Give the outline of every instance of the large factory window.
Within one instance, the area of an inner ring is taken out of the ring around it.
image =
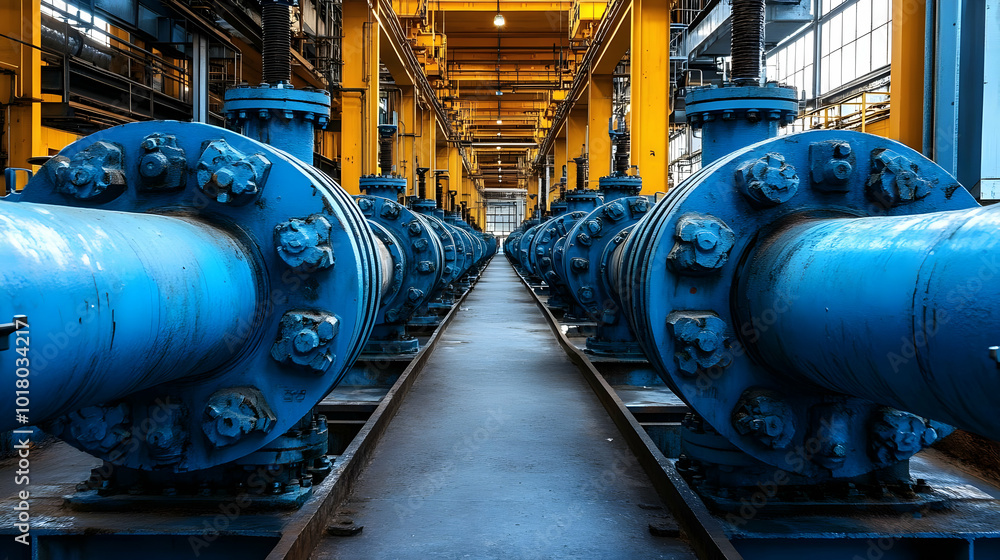
[[[41,5],[41,13],[65,21],[92,39],[106,46],[110,46],[109,37],[110,26],[108,22],[86,11],[68,4],[62,0],[44,0]]]

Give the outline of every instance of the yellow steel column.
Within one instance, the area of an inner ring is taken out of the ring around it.
[[[376,15],[369,7],[366,0],[343,0],[343,38],[342,105],[341,160],[342,186],[351,194],[360,194],[358,183],[361,175],[377,173],[377,134],[379,98],[378,86],[379,64],[379,33]]]
[[[577,105],[573,107],[568,116],[566,126],[567,130],[566,153],[568,164],[568,178],[567,189],[576,188],[577,182],[576,166],[572,160],[586,153],[588,114],[588,110],[586,106]]]
[[[446,211],[450,210],[450,198],[448,192],[453,180],[450,173],[449,166],[449,149],[447,145],[441,145],[436,147],[436,160],[435,169],[446,171],[442,178],[442,199],[437,199],[434,197],[440,208]]]
[[[463,199],[463,181],[465,172],[461,155],[458,146],[449,145],[447,149],[449,177],[448,187],[450,191],[456,191],[455,202],[454,207],[450,207],[451,211],[460,210],[460,204]]]
[[[923,121],[925,5],[925,0],[892,0],[892,45],[891,86],[892,94],[890,100],[889,137],[899,141],[919,151],[922,151]]]
[[[407,195],[414,194],[417,186],[416,165],[414,164],[416,155],[415,136],[420,125],[418,121],[413,86],[401,86],[401,103],[399,111],[399,138],[396,144],[399,148],[396,158],[397,173],[408,179],[408,190]]]
[[[613,88],[611,75],[599,75],[591,74],[590,79],[588,105],[589,118],[588,141],[590,164],[590,183],[588,187],[597,188],[597,178],[610,174],[611,143],[608,131],[609,120],[612,116],[612,102]]]
[[[40,50],[8,39],[0,38],[0,69],[3,73],[0,100],[9,104],[9,121],[3,133],[4,142],[0,146],[0,151],[7,151],[6,167],[37,169],[26,161],[33,156],[45,155],[41,140],[41,113],[39,103],[41,96],[41,65]],[[6,0],[0,8],[0,28],[3,34],[36,46],[40,46],[40,0]],[[16,83],[16,87],[11,87],[12,80]]]
[[[632,34],[630,54],[631,90],[631,163],[638,166],[640,174],[645,178],[642,194],[652,194],[662,189],[668,175],[669,159],[669,118],[671,111],[669,64],[669,51],[670,21],[669,3],[662,0],[633,0],[632,21]]]
[[[424,195],[426,199],[435,200],[435,187],[434,171],[438,169],[436,151],[436,134],[437,126],[434,112],[428,107],[421,107],[419,111],[420,117],[420,124],[417,132],[418,136],[416,143],[417,147],[416,166],[426,167],[430,169],[427,175],[427,191]]]

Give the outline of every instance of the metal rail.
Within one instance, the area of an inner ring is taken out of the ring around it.
[[[668,458],[663,454],[630,411],[583,351],[575,346],[561,329],[559,322],[524,277],[519,276],[548,322],[559,343],[570,358],[579,368],[620,431],[659,495],[687,535],[691,546],[701,560],[742,560],[743,556],[739,554],[709,510],[676,471]]]
[[[328,521],[342,502],[351,492],[356,481],[368,463],[384,433],[435,347],[445,329],[452,320],[471,291],[471,287],[456,301],[427,342],[404,370],[344,452],[338,458],[333,471],[315,490],[314,497],[298,511],[288,524],[279,541],[265,560],[308,560],[313,550],[323,537]]]

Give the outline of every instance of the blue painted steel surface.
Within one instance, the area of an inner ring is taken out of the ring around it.
[[[303,161],[311,164],[314,156],[314,129],[325,129],[330,115],[330,93],[324,90],[297,90],[287,83],[275,85],[262,84],[258,87],[241,87],[228,90],[225,97],[225,111],[227,119],[236,130],[247,136],[282,150]]]
[[[781,86],[772,82],[762,87],[758,86],[727,84],[721,87],[711,86],[691,89],[686,98],[686,110],[688,121],[693,128],[703,130],[702,147],[702,165],[706,166],[735,151],[760,141],[776,136],[779,127],[794,121],[798,112],[797,89]]]
[[[638,343],[627,322],[621,315],[621,305],[614,290],[610,264],[614,250],[624,242],[628,230],[632,227],[647,213],[651,206],[647,198],[640,196],[613,198],[596,209],[574,225],[562,241],[561,248],[563,252],[561,275],[567,287],[567,292],[597,325],[597,335],[587,339],[587,349],[595,353],[604,355],[613,354],[617,355],[636,354],[638,350]]]
[[[569,308],[573,307],[573,300],[568,291],[561,267],[557,268],[555,262],[554,248],[561,244],[563,238],[574,225],[586,216],[586,212],[578,211],[566,213],[542,223],[529,248],[527,267],[537,276],[543,279],[550,288],[550,299],[548,303],[552,307]],[[573,315],[580,315],[578,310],[570,309]]]
[[[637,224],[610,269],[625,313],[648,358],[667,384],[725,439],[756,460],[813,481],[856,476],[897,463],[951,431],[936,420],[954,422],[994,437],[1000,435],[988,409],[997,365],[989,357],[989,334],[995,330],[988,289],[976,292],[974,304],[957,293],[985,267],[996,245],[988,236],[997,224],[949,174],[911,149],[883,138],[845,131],[819,131],[765,141],[733,153],[708,166],[675,189]],[[815,451],[803,457],[790,452],[808,446]],[[894,411],[892,407],[929,416],[932,420]],[[894,364],[893,352],[906,362]]]
[[[237,237],[192,218],[116,212],[30,203],[0,201],[0,250],[5,264],[0,273],[0,286],[4,287],[0,316],[28,313],[30,326],[38,345],[32,349],[31,390],[38,396],[30,407],[32,422],[43,422],[70,411],[123,398],[134,392],[193,375],[208,373],[240,354],[246,344],[241,340],[226,340],[246,325],[254,324],[259,299],[257,265]],[[16,428],[13,398],[2,403],[3,429]],[[3,362],[13,368],[13,356]],[[143,232],[143,239],[137,242],[136,233]]]
[[[1000,271],[1000,208],[992,206],[969,210],[887,218],[839,218],[807,220],[782,229],[752,253],[742,274],[741,292],[746,294],[743,321],[762,316],[769,309],[788,308],[771,328],[762,331],[755,347],[775,370],[797,374],[827,389],[860,397],[947,422],[994,439],[1000,438],[1000,417],[988,413],[1000,391],[997,358],[988,350],[998,343],[996,330],[1000,315],[990,299],[999,295],[996,278]]]
[[[382,254],[391,257],[392,280],[382,298],[373,335],[366,348],[367,352],[386,353],[416,352],[419,348],[417,340],[405,334],[405,324],[416,311],[430,302],[436,295],[445,268],[445,254],[441,239],[426,218],[389,198],[372,195],[355,196],[359,207],[384,247]],[[369,192],[396,193],[395,184],[386,184],[387,178],[370,178],[371,182],[363,186]]]
[[[31,382],[49,387],[33,408],[32,423],[48,420],[46,430],[81,449],[125,467],[171,471],[203,469],[239,459],[257,451],[295,426],[337,383],[357,357],[375,322],[382,281],[374,238],[355,202],[323,173],[279,150],[224,129],[196,123],[146,122],[118,126],[72,143],[41,168],[16,201],[0,205],[3,256],[32,269],[2,271],[0,313],[28,315],[34,341]],[[14,378],[14,360],[3,360],[2,378]]]

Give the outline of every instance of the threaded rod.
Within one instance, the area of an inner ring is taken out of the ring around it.
[[[732,80],[759,81],[761,77],[761,65],[764,48],[765,8],[765,0],[733,0],[732,13],[733,26],[731,47],[732,55]]]
[[[285,5],[273,3],[265,3],[262,7],[263,53],[263,79],[266,84],[277,84],[281,82],[290,82],[291,76],[291,53],[290,8]]]
[[[616,147],[613,172],[617,175],[625,175],[628,171],[630,160],[630,133],[626,130],[616,136],[615,143]]]
[[[582,190],[586,189],[587,179],[587,175],[589,166],[588,159],[582,156],[573,160],[576,165],[576,186],[577,190]]]

